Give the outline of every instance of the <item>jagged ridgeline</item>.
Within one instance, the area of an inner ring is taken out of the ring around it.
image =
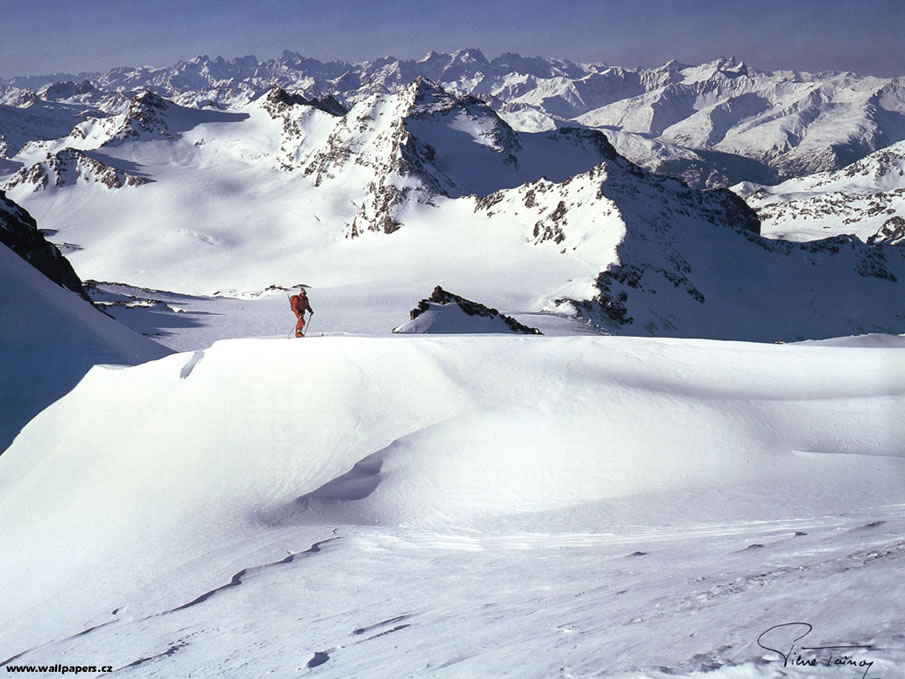
[[[841,226],[815,238],[786,237],[766,229],[779,188],[749,182],[734,189],[701,187],[723,183],[726,168],[757,180],[838,163],[895,137],[899,81],[823,75],[761,73],[729,59],[694,68],[672,62],[660,69],[641,71],[505,56],[491,62],[474,50],[412,62],[389,60],[361,65],[322,64],[288,55],[269,62],[197,59],[169,69],[112,71],[80,85],[56,83],[28,93],[12,81],[5,86],[3,115],[38,132],[8,134],[1,186],[67,239],[90,277],[202,293],[241,285],[246,289],[317,276],[334,279],[340,270],[381,290],[388,271],[409,305],[439,280],[478,299],[506,299],[516,288],[525,310],[574,314],[602,333],[777,340],[905,330],[900,284],[905,274],[898,218],[902,170],[892,150],[881,151],[841,170],[846,178],[887,192],[869,195],[870,232],[849,236]],[[845,121],[836,116],[854,116],[876,133],[827,155],[807,150]],[[652,150],[684,159],[670,177],[652,172]],[[790,122],[776,107],[790,105],[797,110],[795,141],[769,120]],[[773,134],[768,151],[754,143],[753,131]],[[682,182],[691,167],[710,168],[691,185]]]
[[[45,140],[66,134],[87,106],[108,113],[121,112],[130,97],[146,89],[188,107],[236,108],[257,99],[275,85],[311,101],[335,101],[330,110],[348,109],[373,95],[396,93],[420,77],[428,78],[454,95],[479,97],[519,131],[539,132],[571,124],[604,130],[621,154],[641,165],[698,186],[726,186],[742,181],[771,181],[839,168],[905,137],[905,87],[901,78],[860,77],[851,73],[766,72],[727,57],[698,66],[671,61],[655,69],[634,69],[600,63],[585,64],[562,59],[526,58],[510,52],[489,60],[476,48],[447,53],[432,52],[419,61],[388,57],[362,63],[322,62],[286,50],[280,57],[261,61],[251,56],[228,60],[203,56],[168,67],[115,68],[107,72],[60,78],[12,78],[0,84],[4,116],[41,120]],[[14,125],[0,131],[0,143],[10,157],[24,141]]]

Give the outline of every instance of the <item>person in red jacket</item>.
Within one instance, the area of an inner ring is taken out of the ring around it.
[[[290,305],[297,318],[297,322],[295,334],[296,337],[304,337],[303,329],[305,324],[304,315],[306,310],[312,314],[314,313],[308,300],[306,290],[302,287],[299,294],[290,297]]]

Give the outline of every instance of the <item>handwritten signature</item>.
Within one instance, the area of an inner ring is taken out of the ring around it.
[[[790,622],[772,626],[757,637],[757,644],[763,649],[777,654],[783,661],[783,666],[800,668],[817,667],[855,668],[863,671],[859,679],[878,679],[867,677],[874,663],[871,659],[853,657],[853,651],[874,649],[872,645],[837,644],[816,646],[805,646],[798,643],[813,631],[813,625],[805,622]]]

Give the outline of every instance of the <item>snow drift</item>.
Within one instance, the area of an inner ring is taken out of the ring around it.
[[[47,405],[69,391],[94,364],[134,364],[164,356],[170,351],[137,334],[94,308],[77,294],[58,285],[0,243],[0,413],[0,451],[5,449],[22,426]]]
[[[905,349],[745,344],[627,338],[467,336],[223,341],[204,351],[173,356],[124,370],[94,367],[75,390],[31,421],[0,461],[0,540],[17,548],[0,554],[7,606],[32,622],[25,628],[4,630],[2,647],[16,649],[114,619],[109,612],[128,603],[131,617],[183,604],[204,589],[220,585],[241,546],[290,529],[343,525],[476,526],[494,517],[594,507],[591,524],[579,518],[569,526],[576,532],[630,515],[632,521],[764,520],[845,512],[905,501],[902,409],[905,404]],[[64,570],[48,553],[66,554]]]

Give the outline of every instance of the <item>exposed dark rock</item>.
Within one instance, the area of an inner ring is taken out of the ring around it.
[[[512,331],[527,334],[542,334],[540,330],[525,325],[512,318],[501,313],[497,310],[446,291],[437,285],[429,297],[420,301],[417,307],[410,312],[410,320],[414,320],[429,309],[432,303],[437,304],[457,304],[467,315],[501,319]]]
[[[550,213],[536,223],[533,230],[534,242],[539,243],[550,241],[560,245],[565,239],[565,233],[564,229],[567,223],[566,217],[567,209],[564,201],[559,201],[557,207]]]
[[[47,155],[45,160],[23,168],[10,178],[3,187],[8,190],[16,186],[25,185],[31,186],[34,192],[48,188],[51,182],[58,187],[72,185],[80,181],[96,181],[111,189],[117,189],[126,186],[138,186],[152,181],[146,177],[130,173],[91,157],[88,153],[72,148],[67,148],[61,151]]]
[[[887,245],[896,245],[905,244],[905,218],[898,216],[893,216],[884,222],[884,223],[876,233],[867,240],[868,245],[880,246]]]
[[[317,667],[327,662],[331,658],[327,652],[317,651],[313,656],[307,663],[307,668],[312,668]]]
[[[301,95],[288,92],[275,84],[266,95],[265,107],[273,116],[282,113],[287,107],[298,106],[310,106],[335,116],[340,117],[346,114],[347,110],[331,95],[320,98],[307,98]]]
[[[47,241],[38,229],[35,221],[28,212],[6,197],[3,191],[0,191],[0,241],[55,283],[75,292],[90,302],[80,280],[69,262],[53,244]]]

